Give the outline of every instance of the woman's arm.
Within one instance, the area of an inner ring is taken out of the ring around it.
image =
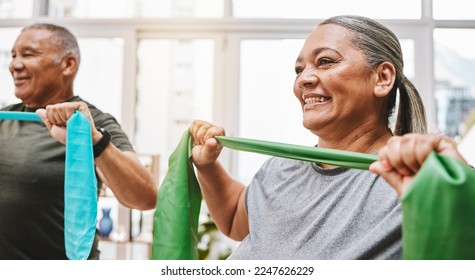
[[[203,121],[194,121],[190,128],[190,132],[195,142],[192,153],[192,159],[197,170],[198,174],[198,178],[203,195],[209,210],[218,228],[227,236],[235,240],[241,240],[248,235],[249,231],[247,211],[245,205],[245,197],[246,189],[244,185],[231,177],[217,160],[222,148],[214,137],[220,135],[225,135],[224,129]]]

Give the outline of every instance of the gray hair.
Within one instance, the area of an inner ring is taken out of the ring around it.
[[[24,27],[21,32],[29,30],[49,30],[52,34],[51,38],[51,42],[52,42],[61,48],[63,55],[69,54],[73,54],[77,57],[78,63],[78,68],[80,61],[80,52],[77,40],[75,36],[67,29],[61,26],[56,25],[47,23],[37,23]]]
[[[320,25],[329,24],[335,24],[344,27],[352,33],[352,43],[363,52],[366,57],[370,68],[374,69],[382,63],[386,61],[394,65],[396,72],[395,84],[391,90],[389,96],[386,111],[386,118],[389,126],[389,120],[395,109],[397,91],[399,88],[399,106],[394,134],[401,135],[412,132],[417,133],[426,133],[427,127],[425,117],[425,112],[421,97],[412,82],[407,79],[403,73],[403,57],[401,47],[398,39],[392,31],[374,20],[365,17],[350,15],[343,15],[330,18],[320,23]]]

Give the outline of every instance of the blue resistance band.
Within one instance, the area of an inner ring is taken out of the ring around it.
[[[36,121],[40,122],[42,121],[40,117],[35,113],[31,112],[25,112],[5,111],[0,111],[0,120],[12,120],[31,121]]]
[[[67,122],[65,173],[64,196],[64,222],[65,244],[66,254],[69,259],[76,260],[82,260],[87,259],[91,251],[95,235],[97,214],[97,183],[95,175],[91,131],[90,123],[84,115],[77,110]],[[24,112],[0,111],[0,120],[41,121],[41,119],[36,113]]]

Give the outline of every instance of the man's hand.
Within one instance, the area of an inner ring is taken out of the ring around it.
[[[80,101],[78,102],[70,102],[60,103],[52,105],[48,105],[45,109],[38,109],[36,112],[41,118],[44,123],[48,129],[51,136],[63,144],[67,143],[66,142],[66,123],[76,110],[79,110],[89,121],[91,125],[91,129],[92,137],[93,144],[95,144],[102,138],[102,134],[95,128],[94,122],[88,107],[85,102]]]

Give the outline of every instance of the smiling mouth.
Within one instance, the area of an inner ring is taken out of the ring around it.
[[[28,80],[30,78],[26,78],[26,77],[24,78],[18,78],[14,79],[14,83],[16,84],[20,84]]]
[[[304,101],[305,104],[309,104],[320,103],[326,102],[326,101],[330,100],[330,97],[309,97],[311,98],[306,98]]]

